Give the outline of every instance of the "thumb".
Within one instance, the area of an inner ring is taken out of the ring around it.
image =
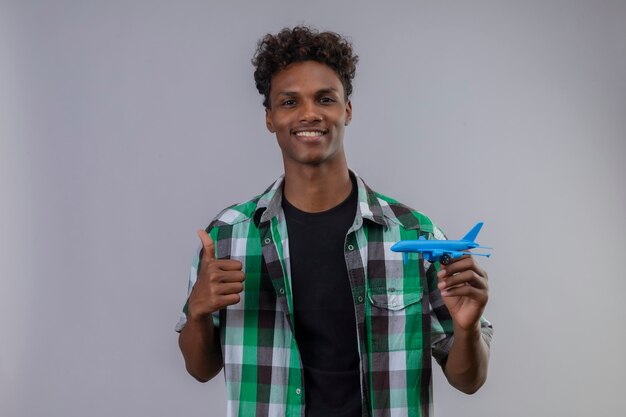
[[[204,251],[204,255],[209,260],[215,259],[215,246],[213,241],[209,234],[204,230],[198,230],[197,234],[199,237],[202,243]]]

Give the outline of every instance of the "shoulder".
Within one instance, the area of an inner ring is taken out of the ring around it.
[[[225,226],[230,226],[249,221],[256,210],[258,201],[261,196],[255,196],[255,197],[245,202],[234,204],[225,208],[216,215],[209,224],[209,228]]]
[[[431,219],[431,218],[422,212],[380,192],[374,191],[370,189],[371,197],[375,198],[388,225],[402,228],[408,230],[416,230],[421,234],[431,235],[434,239],[445,239],[443,232],[439,228]]]
[[[382,208],[386,218],[395,222],[404,227],[410,227],[417,222],[421,229],[432,231],[434,224],[428,216],[422,212],[395,199],[379,192],[374,192]]]
[[[276,200],[280,200],[282,185],[282,176],[278,180],[273,183],[262,193],[246,201],[228,206],[217,214],[210,223],[206,230],[224,227],[233,227],[242,224],[248,223],[252,220],[258,223],[260,215],[268,209],[268,207],[276,205]]]

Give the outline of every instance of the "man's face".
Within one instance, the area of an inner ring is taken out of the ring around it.
[[[274,76],[271,82],[270,99],[271,109],[266,109],[266,124],[269,131],[276,134],[286,168],[299,165],[319,165],[336,161],[343,156],[343,143],[344,128],[350,123],[352,110],[350,101],[345,99],[344,88],[337,74],[329,66],[313,61],[291,64]]]

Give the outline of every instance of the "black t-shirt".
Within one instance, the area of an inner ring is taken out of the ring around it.
[[[361,395],[355,312],[344,254],[345,237],[354,220],[357,204],[357,190],[353,179],[352,193],[344,202],[329,210],[318,213],[309,213],[298,210],[283,198],[283,207],[286,217],[288,233],[294,312],[295,335],[304,367],[304,380],[306,407],[306,417],[361,417]]]

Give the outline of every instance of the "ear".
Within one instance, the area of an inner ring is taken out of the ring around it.
[[[351,101],[349,100],[347,100],[346,105],[346,110],[345,108],[346,114],[345,126],[348,126],[351,121],[352,117],[352,108]]]
[[[274,133],[275,133],[275,130],[272,121],[271,109],[266,107],[265,110],[266,126],[269,132]]]

